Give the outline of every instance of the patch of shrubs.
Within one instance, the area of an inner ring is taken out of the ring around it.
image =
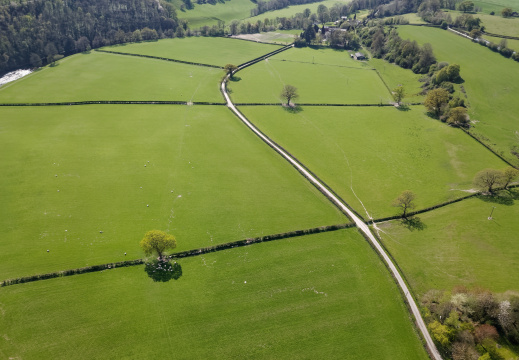
[[[510,343],[515,345],[519,344],[519,296],[512,296],[496,295],[486,290],[479,289],[469,290],[463,287],[459,287],[451,291],[445,291],[431,290],[422,297],[421,303],[423,307],[425,320],[432,337],[445,357],[455,360],[468,359],[503,359],[499,349],[504,344]]]

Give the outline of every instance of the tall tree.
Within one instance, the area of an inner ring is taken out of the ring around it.
[[[492,193],[494,186],[498,186],[502,184],[504,179],[504,174],[499,170],[487,168],[477,173],[474,179],[474,185],[484,191],[486,190],[488,193]]]
[[[412,191],[408,190],[404,190],[399,197],[394,200],[392,206],[397,207],[401,209],[402,215],[406,219],[409,211],[410,210],[414,209],[415,205],[414,202],[415,198],[415,194]]]
[[[224,67],[224,69],[231,79],[233,78],[233,76],[234,72],[239,68],[235,65],[231,64],[226,64]]]
[[[144,252],[148,256],[156,253],[159,259],[163,259],[164,251],[176,248],[176,240],[174,236],[159,230],[152,230],[147,232],[142,240],[141,239],[140,245]]]
[[[449,95],[448,91],[442,88],[437,88],[439,89],[434,89],[428,92],[426,97],[424,103],[429,112],[433,112],[438,118],[441,114],[442,110],[442,106],[448,103],[449,99]]]
[[[504,185],[503,185],[505,189],[507,189],[509,184],[515,180],[519,177],[519,170],[516,169],[512,167],[507,167],[503,172],[503,177]]]
[[[393,96],[398,105],[400,105],[400,103],[404,97],[405,95],[405,90],[403,86],[398,86],[397,88],[393,89]]]
[[[284,99],[285,99],[287,107],[288,106],[290,106],[291,100],[294,99],[298,98],[299,96],[297,92],[297,88],[291,85],[285,85],[282,91],[280,96]]]
[[[469,123],[469,121],[466,108],[462,107],[456,107],[452,109],[451,109],[449,113],[449,116],[446,122],[454,126],[467,126]]]

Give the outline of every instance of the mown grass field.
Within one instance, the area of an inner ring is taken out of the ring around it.
[[[506,164],[461,131],[447,126],[426,116],[422,106],[413,107],[408,111],[400,111],[392,107],[302,107],[302,112],[290,113],[280,106],[261,107],[243,106],[239,109],[264,132],[290,152],[332,188],[362,216],[366,216],[363,205],[374,219],[398,214],[398,210],[391,206],[392,201],[404,190],[415,191],[417,210],[467,195],[466,191],[473,188],[472,181],[475,174],[485,168],[504,168]]]
[[[237,65],[281,48],[277,45],[261,44],[252,42],[226,38],[192,37],[188,38],[165,39],[154,42],[145,42],[114,46],[103,48],[109,50],[126,53],[148,55],[213,65],[222,67],[229,63]]]
[[[284,85],[289,84],[294,86],[298,89],[299,97],[295,102],[304,103],[339,103],[343,104],[372,103],[387,103],[391,101],[391,95],[375,71],[367,67],[362,68],[350,59],[348,52],[342,51],[335,54],[334,50],[328,50],[324,52],[331,54],[331,59],[342,58],[342,65],[335,65],[319,62],[319,52],[316,60],[311,54],[312,50],[291,49],[261,62],[243,70],[238,73],[235,81],[231,81],[228,86],[233,100],[239,103],[256,102],[274,103],[281,102],[280,94]],[[294,52],[287,56],[286,52]]]
[[[256,7],[255,3],[249,0],[227,0],[223,3],[218,2],[214,5],[208,4],[198,4],[193,0],[194,9],[182,11],[177,11],[178,18],[187,20],[188,24],[191,29],[197,29],[203,26],[208,26],[217,25],[219,20],[224,21],[228,25],[233,20],[241,20],[250,17],[250,11]]]
[[[197,66],[131,56],[102,53],[93,51],[89,54],[79,54],[65,58],[59,62],[57,66],[51,67],[47,66],[23,79],[0,87],[0,103],[29,103],[48,102],[130,100],[161,101],[200,101],[223,102],[219,87],[219,82],[225,72],[221,69]]]
[[[3,288],[0,294],[0,354],[3,358],[16,357],[27,359],[69,359],[78,355],[87,358],[113,357],[122,358],[152,358],[167,355],[182,359],[203,358],[263,358],[392,359],[428,359],[393,280],[379,258],[355,229],[255,245],[181,260],[182,277],[166,283],[155,283],[147,277],[142,266],[37,282]]]
[[[519,164],[519,159],[510,152],[514,146],[519,146],[519,103],[516,96],[519,92],[519,64],[511,59],[507,59],[489,49],[449,32],[439,29],[423,27],[398,26],[399,35],[404,39],[409,38],[421,43],[430,43],[438,60],[461,64],[461,77],[466,81],[462,84],[466,90],[470,108],[469,112],[474,123],[473,131],[487,138],[486,142],[493,146],[498,152],[502,152],[505,157],[516,164]]]
[[[267,147],[248,133],[225,106],[102,105],[70,107],[0,108],[1,129],[0,136],[0,200],[0,224],[3,239],[0,243],[0,269],[1,279],[143,257],[138,243],[146,231],[154,229],[169,231],[177,237],[179,251],[263,235],[340,223],[350,222],[291,167]]]
[[[449,290],[458,285],[486,288],[494,292],[519,291],[517,276],[519,272],[519,245],[518,241],[519,225],[518,219],[519,213],[519,194],[516,189],[513,196],[507,196],[506,200],[500,202],[492,201],[484,197],[465,200],[437,210],[419,215],[424,230],[415,229],[411,231],[400,222],[396,221],[380,224],[382,241],[397,260],[411,285],[419,295],[431,289],[442,289]],[[494,207],[493,220],[487,219]]]
[[[287,31],[282,31],[270,32],[251,34],[245,34],[237,35],[238,38],[256,41],[272,43],[277,44],[287,45],[294,42],[295,39],[300,32],[299,30],[289,30]]]

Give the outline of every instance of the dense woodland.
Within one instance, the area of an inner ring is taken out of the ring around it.
[[[0,75],[9,71],[23,67],[38,66],[49,63],[62,56],[109,44],[120,43],[132,40],[131,35],[135,40],[156,38],[166,36],[173,36],[179,26],[175,10],[170,4],[155,0],[35,0],[30,2],[16,3],[0,6]]]

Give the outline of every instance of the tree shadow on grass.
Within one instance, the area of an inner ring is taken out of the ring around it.
[[[238,82],[242,80],[242,78],[238,76],[233,75],[235,76],[231,77],[230,76],[230,81],[234,82]]]
[[[296,114],[303,111],[303,108],[299,105],[295,105],[291,106],[283,106],[284,110],[290,113]]]
[[[406,219],[402,219],[402,225],[408,229],[408,230],[412,231],[416,230],[421,231],[427,228],[426,224],[422,222],[420,218],[416,216],[414,216]]]
[[[479,199],[485,202],[490,203],[511,206],[515,204],[515,200],[519,200],[519,192],[512,190],[500,190],[493,194],[481,195],[478,196]]]
[[[411,109],[408,105],[404,104],[401,104],[396,108],[400,111],[410,111]]]
[[[155,259],[145,263],[145,271],[150,278],[155,282],[167,282],[172,279],[177,280],[182,276],[182,270],[181,265],[176,262],[171,263],[171,260],[159,260]]]

